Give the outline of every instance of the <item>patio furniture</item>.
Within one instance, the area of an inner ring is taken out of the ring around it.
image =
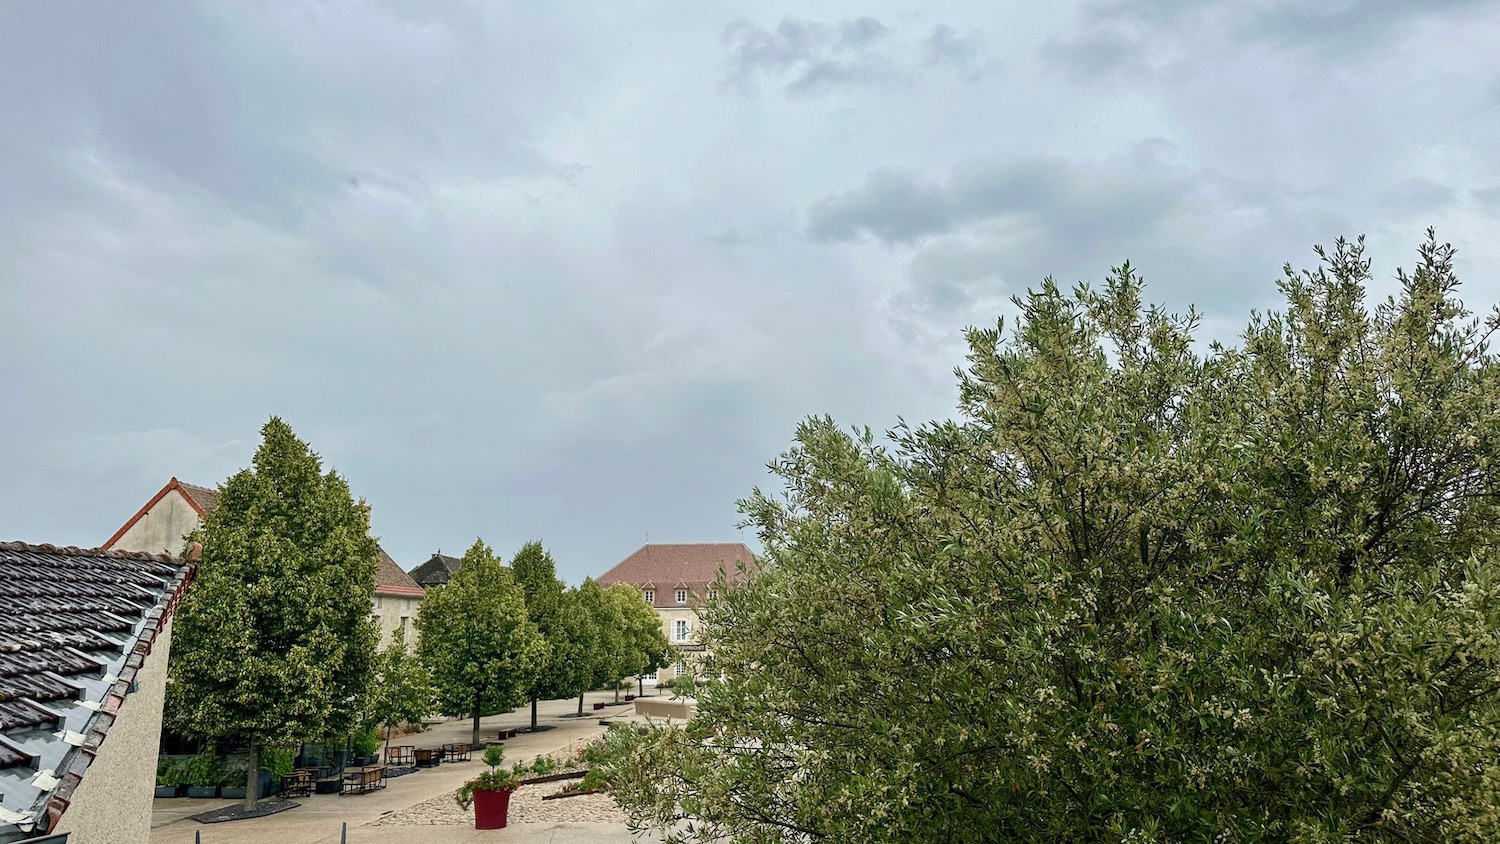
[[[315,779],[313,783],[314,794],[336,794],[341,791],[342,783],[339,776],[336,775]]]
[[[394,766],[409,767],[415,764],[414,750],[415,746],[392,746],[386,754],[386,764]]]
[[[283,797],[296,796],[307,796],[313,793],[314,781],[313,772],[306,769],[298,769],[289,773],[280,775],[278,794]]]
[[[470,760],[470,745],[467,743],[453,743],[442,745],[443,761],[451,763]]]
[[[386,768],[383,764],[346,769],[343,775],[343,795],[368,793],[386,787]]]
[[[414,758],[414,763],[418,768],[427,767],[434,767],[439,765],[442,760],[442,752],[440,749],[422,748],[417,748],[413,750]]]

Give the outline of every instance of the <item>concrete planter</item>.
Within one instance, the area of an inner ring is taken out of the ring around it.
[[[157,785],[154,790],[154,798],[174,798],[178,796],[179,788],[176,786],[165,786]]]
[[[219,786],[189,786],[187,789],[187,796],[191,798],[214,798],[219,796]]]

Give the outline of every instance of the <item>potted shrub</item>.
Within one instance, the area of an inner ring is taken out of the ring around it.
[[[372,726],[355,734],[352,741],[353,757],[348,764],[355,766],[364,766],[377,764],[381,743],[377,726]]]
[[[182,788],[186,783],[182,764],[176,760],[163,756],[159,758],[154,796],[158,798],[168,798],[178,796]]]
[[[206,749],[183,763],[183,771],[188,797],[205,798],[217,797],[221,779],[220,764],[212,750]]]
[[[519,783],[519,777],[515,771],[500,768],[503,761],[503,748],[497,745],[491,745],[484,750],[484,761],[490,770],[481,773],[476,779],[466,782],[455,794],[456,800],[460,806],[466,809],[472,804],[475,810],[475,829],[497,829],[506,827],[508,819],[508,807],[510,796]]]

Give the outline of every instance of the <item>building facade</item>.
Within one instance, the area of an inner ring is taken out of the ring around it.
[[[203,516],[218,504],[217,490],[181,482],[175,476],[104,544],[101,549],[160,554],[181,554],[186,537],[200,526]],[[371,609],[380,626],[380,642],[382,647],[389,643],[397,630],[404,630],[408,648],[414,651],[416,644],[414,626],[418,608],[425,592],[383,549],[378,549],[374,596]]]
[[[599,583],[605,587],[624,582],[640,590],[643,599],[657,611],[666,637],[676,656],[653,677],[644,678],[646,684],[668,681],[684,673],[692,673],[695,664],[707,656],[703,644],[698,641],[699,609],[704,602],[713,598],[719,573],[724,572],[731,586],[743,581],[742,562],[746,572],[753,571],[756,563],[753,552],[743,543],[652,544],[648,543],[600,576]]]

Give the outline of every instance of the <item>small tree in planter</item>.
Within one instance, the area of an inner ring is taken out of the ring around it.
[[[182,786],[187,784],[183,764],[179,761],[165,756],[159,758],[156,781],[155,797],[161,798],[178,796]]]
[[[507,826],[509,797],[521,780],[514,770],[500,768],[503,761],[503,748],[493,744],[485,749],[484,760],[489,770],[481,773],[476,779],[466,782],[455,794],[456,801],[465,810],[472,804],[475,809],[475,829],[496,829]]]

